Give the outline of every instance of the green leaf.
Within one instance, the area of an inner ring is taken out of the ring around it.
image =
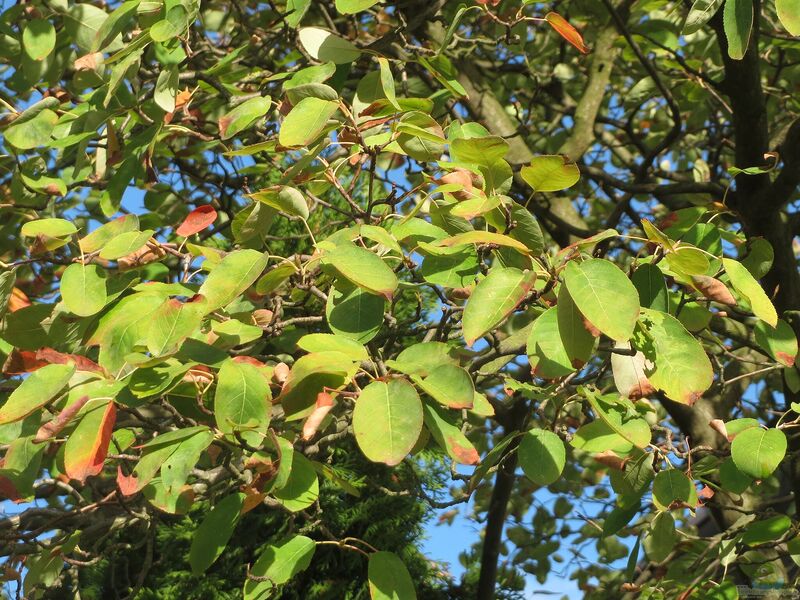
[[[642,324],[652,340],[652,346],[638,347],[652,364],[645,372],[650,382],[657,389],[661,389],[671,400],[691,405],[713,384],[713,372],[711,364],[702,346],[683,326],[677,319],[665,313],[642,308]]]
[[[575,371],[565,347],[559,327],[558,306],[550,308],[540,315],[534,322],[527,341],[527,351],[533,375],[547,379],[553,379],[567,375]]]
[[[522,168],[520,174],[524,181],[537,192],[551,192],[560,191],[572,187],[580,180],[580,171],[577,165],[565,156],[557,155],[543,155],[532,158],[531,164]]]
[[[297,343],[297,347],[311,353],[332,351],[339,352],[346,355],[355,361],[365,361],[369,359],[369,355],[364,346],[346,337],[332,334],[318,333],[304,335]]]
[[[182,35],[186,31],[189,26],[189,14],[186,7],[179,3],[171,5],[164,19],[157,22],[150,27],[150,35],[153,41],[158,42],[166,42]]]
[[[645,547],[648,559],[654,562],[660,562],[666,559],[672,551],[679,538],[676,531],[674,518],[671,513],[667,511],[663,511],[658,513],[650,524],[650,530],[645,540]]]
[[[326,319],[331,330],[336,334],[341,335],[363,344],[373,339],[379,332],[383,323],[386,301],[383,297],[365,291],[358,287],[352,287],[346,282],[340,282],[334,287],[330,289],[326,306]]]
[[[762,321],[759,321],[755,324],[754,331],[755,342],[775,360],[785,366],[790,367],[794,366],[796,357],[798,353],[798,343],[797,338],[793,329],[789,324],[784,321],[779,319],[775,328],[772,328]]]
[[[609,394],[601,395],[589,390],[585,390],[585,394],[596,416],[608,425],[613,431],[632,445],[643,450],[651,441],[652,434],[647,421],[638,414],[632,402],[628,399]]]
[[[730,457],[729,457],[723,460],[719,468],[719,476],[720,484],[725,491],[734,494],[741,494],[753,483],[753,479],[740,471]]]
[[[120,217],[102,225],[79,240],[80,249],[85,253],[91,253],[102,249],[108,244],[125,234],[131,232],[138,232],[139,222],[137,215],[129,214]]]
[[[331,62],[335,64],[344,64],[351,63],[359,58],[361,51],[350,42],[324,29],[313,27],[308,27],[298,30],[298,37],[302,45],[311,57],[322,62]]]
[[[741,263],[731,259],[722,258],[723,265],[735,290],[746,299],[755,315],[772,326],[777,326],[778,317],[775,308],[759,283]]]
[[[264,581],[246,580],[244,587],[244,600],[264,600],[274,596],[273,591],[275,586],[287,583],[296,575],[310,566],[316,547],[315,542],[309,538],[301,535],[294,535],[274,544],[267,545],[263,550],[250,571],[254,576],[268,579]]]
[[[412,378],[419,387],[432,398],[443,405],[453,409],[472,408],[475,392],[473,381],[466,370],[453,364],[445,363],[432,368],[427,376],[422,378],[413,374]]]
[[[531,291],[535,282],[536,276],[535,272],[516,269],[495,267],[489,273],[477,286],[471,295],[464,311],[462,323],[463,334],[467,344],[471,346],[481,337],[501,323],[508,315],[512,313]]]
[[[150,317],[152,324],[148,333],[146,345],[153,358],[176,352],[185,339],[193,334],[199,329],[206,312],[202,297],[198,297],[185,303],[176,298],[166,299],[156,311]]]
[[[368,567],[368,581],[371,600],[416,600],[417,596],[412,579],[403,562],[393,553],[381,551],[370,555]]]
[[[466,163],[486,167],[490,166],[497,161],[503,159],[509,151],[509,144],[503,137],[488,135],[482,137],[462,138],[458,138],[451,141],[450,146],[453,161],[460,163]]]
[[[407,456],[418,440],[423,427],[423,413],[422,404],[414,387],[403,379],[393,379],[386,383],[377,381],[370,384],[360,393],[353,412],[353,431],[359,447],[367,458],[374,462],[381,462],[391,466],[397,465]]]
[[[578,265],[574,262],[568,262],[565,273],[565,284],[575,304],[588,321],[598,329],[616,341],[627,341],[632,335],[640,311],[638,292],[626,275],[611,261],[600,259],[589,259]]]
[[[398,102],[396,97],[394,80],[388,60],[383,57],[379,57],[378,59],[380,70],[380,79],[382,88],[385,96],[392,106],[394,106],[399,111],[402,109]],[[337,7],[340,2],[337,0]]]
[[[439,160],[445,149],[445,141],[441,127],[436,120],[429,115],[418,111],[413,111],[404,114],[395,126],[396,130],[399,134],[397,138],[397,143],[404,153],[418,161],[425,162]]]
[[[308,219],[309,215],[309,211],[307,203],[302,193],[294,187],[286,186],[276,186],[248,195],[253,199],[263,203],[286,214],[294,216],[298,216],[304,219]]]
[[[311,0],[287,0],[286,7],[287,16],[286,17],[286,21],[289,26],[293,28],[297,27],[306,13],[311,4]]]
[[[319,483],[317,474],[311,462],[301,453],[293,451],[290,474],[286,483],[282,488],[274,493],[275,498],[288,510],[292,512],[298,512],[306,509],[316,501],[319,495]]]
[[[776,8],[779,20],[790,34],[794,36],[800,36],[800,0],[776,0]]]
[[[390,267],[377,255],[352,243],[345,242],[338,245],[332,250],[325,253],[322,259],[323,264],[332,266],[344,277],[352,283],[369,292],[383,296],[390,301],[398,285],[397,277]]]
[[[13,293],[16,281],[16,274],[15,270],[9,270],[0,273],[0,321],[5,316],[8,306],[9,301]]]
[[[478,260],[476,250],[472,247],[458,248],[446,253],[442,253],[438,251],[434,254],[428,254],[421,250],[420,252],[424,257],[420,272],[424,279],[430,283],[449,288],[463,288],[469,286],[474,280],[478,272]]]
[[[667,469],[658,473],[655,478],[653,485],[653,498],[656,506],[663,510],[668,510],[673,503],[691,503],[691,499],[696,498],[696,493],[693,482],[689,479],[685,473],[677,469]]]
[[[268,263],[268,254],[249,249],[235,250],[228,254],[217,264],[197,292],[206,298],[206,308],[208,312],[224,307],[249,288],[259,277]]]
[[[64,29],[78,47],[81,55],[90,52],[99,30],[108,17],[107,13],[101,9],[89,3],[78,3],[70,6],[69,11],[63,14]],[[120,45],[116,44],[106,49],[110,51],[120,49]]]
[[[268,379],[261,369],[251,364],[228,359],[220,368],[214,400],[214,418],[221,432],[231,434],[235,431],[239,431],[242,438],[255,447],[261,447],[269,425],[271,409],[271,393]]]
[[[354,14],[368,9],[379,2],[379,0],[336,0],[335,4],[337,11],[343,14]]]
[[[20,232],[22,236],[29,237],[45,236],[54,238],[59,237],[68,237],[78,232],[75,225],[69,221],[57,218],[47,218],[27,222],[22,225]]]
[[[395,360],[388,360],[386,365],[393,369],[409,375],[418,375],[424,377],[428,376],[432,371],[442,365],[446,364],[458,366],[459,362],[455,352],[455,348],[442,342],[421,342],[410,346],[402,350]]]
[[[76,370],[75,363],[67,364],[49,364],[31,373],[10,395],[5,403],[0,408],[0,425],[18,421],[33,413],[56,397],[61,390],[65,387]]]
[[[129,255],[139,250],[149,241],[153,234],[153,230],[147,230],[143,231],[129,231],[122,233],[110,240],[103,247],[99,254],[100,258],[107,260],[115,260]]]
[[[566,460],[566,454],[564,444],[561,439],[553,432],[542,429],[532,429],[523,435],[520,441],[518,451],[518,458],[520,466],[527,477],[535,483],[541,486],[549,485],[559,479],[564,468]]]
[[[511,219],[515,224],[514,228],[509,232],[510,237],[523,243],[530,251],[534,255],[539,255],[543,253],[545,247],[543,234],[537,220],[526,207],[514,202],[510,208],[510,213]]]
[[[19,118],[11,123],[3,133],[5,140],[12,146],[20,150],[29,150],[38,147],[47,145],[51,140],[51,134],[58,121],[58,116],[53,110],[45,109],[29,119],[25,119]]]
[[[714,15],[722,5],[725,0],[695,0],[690,9],[682,30],[683,35],[689,35],[694,33],[701,29]]]
[[[205,517],[193,536],[189,554],[189,561],[193,574],[199,575],[206,571],[217,559],[221,555],[232,535],[239,518],[246,496],[242,493],[236,493],[222,499]]]
[[[124,298],[111,307],[109,311],[102,316],[95,331],[87,342],[89,346],[100,345],[99,363],[111,372],[115,374],[121,370],[126,363],[125,357],[138,345],[144,344],[150,329],[151,322],[150,317],[159,307],[163,299],[163,295],[150,292],[140,292]]]
[[[726,0],[723,12],[723,23],[728,45],[728,54],[732,59],[741,60],[747,51],[752,31],[754,17],[753,0]]]
[[[595,345],[595,338],[586,328],[584,324],[584,318],[573,301],[566,286],[562,285],[559,290],[557,307],[558,331],[570,365],[576,369],[581,368],[589,361]]]
[[[665,279],[663,274],[657,266],[650,264],[641,264],[634,272],[632,276],[632,282],[638,291],[641,307],[654,309],[663,312],[669,312],[668,292]]]
[[[157,106],[168,113],[174,112],[176,99],[179,89],[179,71],[177,65],[170,65],[159,73],[154,89],[154,100]]]
[[[524,254],[530,254],[530,249],[523,243],[509,236],[497,233],[476,230],[466,232],[437,241],[434,245],[444,247],[456,247],[471,244],[490,244],[512,248]]]
[[[62,275],[60,288],[63,301],[69,311],[76,315],[85,317],[93,315],[103,309],[107,301],[106,272],[99,266],[94,264],[72,263],[67,267]]]
[[[27,23],[23,31],[22,40],[25,51],[29,58],[35,61],[40,61],[49,56],[55,47],[56,37],[55,29],[48,19],[33,19]]]
[[[219,118],[218,125],[221,139],[226,140],[253,126],[258,120],[268,113],[271,108],[271,99],[269,96],[261,97],[251,98],[240,104],[224,115]]]
[[[741,538],[741,542],[748,546],[755,546],[761,544],[778,540],[791,528],[792,524],[791,518],[785,515],[778,515],[773,517],[753,522],[748,525]]]
[[[124,0],[103,22],[96,34],[91,49],[92,52],[96,52],[105,48],[118,36],[119,36],[135,14],[137,9],[141,3],[141,0]]]
[[[739,433],[734,439],[731,445],[731,455],[734,462],[739,471],[757,480],[764,480],[774,472],[785,456],[787,448],[787,440],[785,434],[780,429],[764,429],[760,427],[751,427]]]
[[[317,394],[325,391],[338,389],[347,382],[354,371],[356,362],[347,354],[336,351],[325,351],[305,355],[296,360],[278,398],[283,408],[287,420],[294,420],[306,417],[314,410]]]
[[[303,147],[308,146],[317,140],[326,127],[329,120],[339,109],[339,102],[310,97],[306,97],[295,106],[284,119],[279,131],[279,143],[286,147]]]
[[[474,465],[480,463],[480,457],[476,449],[461,431],[461,429],[452,422],[452,418],[445,408],[426,401],[423,405],[424,411],[424,422],[427,428],[440,447],[457,463],[467,465]]]
[[[286,261],[273,268],[258,280],[256,287],[256,292],[260,295],[268,295],[275,291],[293,275],[298,271],[297,267],[291,261]]]

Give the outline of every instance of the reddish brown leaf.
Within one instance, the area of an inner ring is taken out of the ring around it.
[[[707,298],[713,301],[732,306],[736,306],[736,300],[726,286],[719,280],[709,276],[700,275],[692,277],[692,281],[695,288],[699,291]]]
[[[186,237],[197,233],[205,229],[215,221],[217,217],[217,212],[212,206],[208,205],[197,206],[193,211],[189,213],[180,226],[176,229],[176,233],[181,236]]]
[[[83,396],[71,404],[64,409],[53,419],[40,427],[34,439],[34,443],[42,443],[58,435],[85,404],[89,401],[89,396]]]
[[[725,422],[720,419],[714,419],[709,422],[709,426],[717,432],[723,437],[731,441],[731,438],[728,433],[726,427]]]
[[[37,350],[35,358],[48,364],[67,364],[71,362],[75,364],[78,371],[93,372],[103,375],[108,374],[103,367],[91,360],[81,355],[62,353],[48,347]]]
[[[99,474],[102,470],[107,453],[116,417],[115,403],[111,400],[106,406],[102,415],[100,428],[91,445],[83,452],[76,456],[74,460],[70,461],[65,458],[65,472],[71,478],[83,483],[88,477]]]
[[[586,45],[579,31],[572,26],[566,19],[557,13],[553,12],[546,13],[545,19],[557,33],[569,43],[578,49],[582,54],[588,54],[590,50]]]
[[[11,313],[31,305],[31,302],[25,293],[17,287],[14,287],[8,302],[8,309]]]
[[[452,438],[448,440],[448,445],[452,450],[457,462],[464,465],[477,465],[480,461],[480,457],[477,451],[474,447],[462,447],[459,442],[459,441]]]
[[[698,497],[701,501],[709,499],[713,497],[715,493],[709,486],[705,485],[698,493]]]
[[[99,52],[95,52],[82,56],[75,60],[73,64],[75,71],[90,70],[94,70],[103,60],[103,54]]]
[[[13,349],[7,358],[3,366],[3,374],[7,376],[19,375],[32,372],[48,364],[47,361],[36,359],[36,352]]]
[[[134,475],[127,476],[123,474],[121,467],[118,466],[117,483],[119,489],[123,496],[131,496],[139,491],[139,483],[138,478]]]
[[[611,450],[606,450],[602,452],[594,455],[595,460],[608,467],[620,471],[624,471],[625,465],[628,461],[628,459],[624,459],[620,457]]]
[[[334,405],[334,400],[332,396],[326,392],[319,392],[317,396],[315,408],[305,421],[302,432],[302,440],[307,441],[313,438],[322,422]]]
[[[281,385],[285,383],[290,373],[290,367],[285,363],[282,362],[275,365],[273,372],[273,377],[274,381]]]

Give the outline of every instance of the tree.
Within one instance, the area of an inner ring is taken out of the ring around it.
[[[450,595],[484,600],[519,586],[523,572],[544,581],[559,561],[590,597],[737,597],[737,585],[793,586],[800,561],[796,515],[800,500],[800,377],[796,365],[800,285],[794,241],[800,176],[800,107],[793,92],[800,73],[800,8],[796,0],[603,0],[443,2],[351,0],[250,3],[127,0],[104,5],[53,0],[17,4],[2,13],[3,201],[0,348],[6,356],[0,421],[2,494],[25,504],[1,523],[6,578],[23,580],[27,598],[75,585],[100,560],[139,542],[146,555],[138,575],[114,592],[142,598],[160,524],[188,513],[197,518],[186,560],[198,576],[219,564],[243,575],[245,599],[291,591],[335,549],[360,560],[371,598],[415,598],[415,582],[388,540],[340,537],[320,497],[320,485],[343,509],[359,505],[348,493],[410,499],[406,507],[469,508],[485,531],[464,558],[468,574]],[[235,543],[249,522],[283,524],[255,553]],[[353,445],[388,478],[352,459]],[[627,555],[627,569],[608,567]]]

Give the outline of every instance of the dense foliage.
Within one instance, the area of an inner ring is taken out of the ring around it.
[[[0,521],[4,575],[18,595],[152,598],[205,593],[193,580],[232,597],[343,597],[402,600],[440,595],[484,599],[522,591],[525,575],[572,577],[588,597],[736,598],[739,586],[793,587],[800,562],[797,510],[800,505],[800,374],[797,370],[800,286],[795,245],[800,158],[800,2],[796,0],[598,0],[446,2],[442,0],[290,0],[279,2],[34,0],[7,6],[0,17],[0,191],[0,352],[4,354],[0,435],[0,494],[20,504]],[[431,508],[465,511],[485,529],[463,556],[465,577],[453,583],[424,561],[413,545]],[[371,528],[358,520],[378,508]],[[628,556],[627,569],[608,566]]]

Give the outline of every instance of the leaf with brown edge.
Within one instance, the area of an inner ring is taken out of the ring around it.
[[[583,54],[588,54],[590,49],[584,42],[583,38],[578,30],[573,27],[564,17],[554,12],[550,12],[545,15],[545,19],[557,33],[569,43],[575,47]]]
[[[113,401],[109,401],[85,414],[76,428],[68,439],[64,449],[64,463],[67,476],[82,483],[90,476],[98,475],[102,470],[107,453],[116,417],[116,409]]]
[[[176,234],[183,237],[187,237],[200,232],[213,224],[217,217],[217,211],[210,205],[201,205],[190,212],[181,224],[176,230]]]
[[[424,423],[437,443],[442,447],[453,460],[460,464],[469,465],[477,465],[480,461],[480,457],[476,449],[456,425],[451,422],[447,410],[439,407],[430,402],[424,402]]]
[[[335,403],[333,397],[326,392],[320,392],[317,395],[315,408],[307,418],[303,426],[302,437],[303,441],[308,441],[313,438],[322,422],[333,407]]]
[[[728,288],[719,280],[710,276],[700,275],[692,276],[692,282],[695,288],[703,294],[707,299],[731,306],[736,306],[736,301]]]
[[[41,426],[38,430],[34,439],[34,443],[40,443],[45,442],[54,437],[63,429],[89,400],[89,396],[84,395],[64,408],[55,418]]]

